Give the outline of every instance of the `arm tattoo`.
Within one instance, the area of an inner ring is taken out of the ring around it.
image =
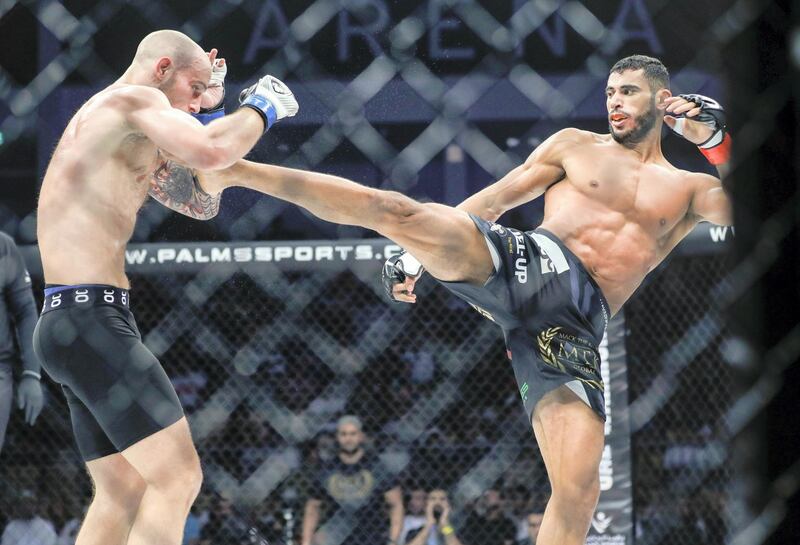
[[[207,220],[216,216],[218,212],[222,194],[211,195],[202,190],[193,170],[168,160],[164,160],[152,175],[150,184],[149,195],[167,207],[178,212],[196,219]]]

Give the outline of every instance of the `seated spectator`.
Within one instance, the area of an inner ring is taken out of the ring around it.
[[[446,491],[442,489],[433,489],[427,495],[425,510],[425,521],[423,526],[409,532],[406,537],[406,545],[463,545],[450,521],[451,509]]]
[[[232,504],[231,500],[222,496],[218,496],[209,515],[208,523],[204,525],[200,533],[200,545],[224,544],[239,545],[247,542],[248,533],[250,526],[243,521],[233,513]]]
[[[513,522],[504,515],[503,500],[498,489],[487,489],[477,504],[476,509],[469,516],[464,527],[463,534],[464,542],[468,545],[514,545],[516,530]]]
[[[425,525],[425,512],[427,497],[426,491],[421,487],[415,486],[410,491],[406,505],[403,526],[398,540],[401,545],[407,543],[406,537],[411,530],[417,530]]]
[[[52,522],[38,515],[39,505],[37,497],[33,491],[24,488],[21,492],[12,512],[12,516],[9,520],[0,539],[0,545],[55,545],[58,537]]]
[[[518,540],[518,545],[536,545],[538,536],[542,523],[544,515],[544,511],[542,508],[529,512],[526,518],[527,532],[527,537],[519,542]]]

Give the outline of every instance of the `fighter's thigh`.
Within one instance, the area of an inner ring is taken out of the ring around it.
[[[189,486],[195,480],[198,487],[201,476],[200,461],[193,443],[187,420],[183,417],[173,424],[139,441],[122,451],[122,455],[125,459],[144,479],[147,483],[155,485],[166,484],[177,480]],[[152,453],[159,453],[155,457]]]
[[[409,199],[400,205],[401,213],[393,214],[384,222],[379,231],[415,256],[432,276],[445,281],[465,281],[477,283],[484,283],[493,272],[493,262],[483,235],[466,212],[452,207],[434,203],[419,203]]]
[[[159,361],[142,342],[131,316],[112,309],[99,307],[86,314],[69,350],[64,350],[64,361],[60,365],[63,383],[80,403],[70,403],[71,412],[76,415],[75,409],[85,407],[118,452],[140,440],[163,429],[179,420],[184,415],[177,394]],[[76,436],[85,428],[75,422]]]
[[[533,429],[543,457],[553,491],[557,488],[572,491],[596,486],[604,443],[604,424],[601,418],[584,402],[565,386],[561,386],[545,395],[536,406],[532,419]]]
[[[90,410],[67,385],[61,385],[69,410],[71,423],[76,443],[83,459],[88,462],[118,453],[118,451]]]

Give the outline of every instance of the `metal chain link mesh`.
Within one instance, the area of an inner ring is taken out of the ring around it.
[[[335,449],[332,424],[343,413],[362,418],[372,451],[380,453],[389,473],[407,491],[441,485],[449,489],[461,531],[470,513],[482,510],[481,495],[490,488],[500,489],[506,516],[517,525],[526,512],[539,508],[549,495],[546,473],[521,405],[500,334],[492,323],[430,281],[424,283],[417,308],[411,310],[387,303],[376,295],[377,267],[372,278],[350,272],[283,272],[273,269],[258,275],[221,273],[133,275],[132,296],[138,326],[148,347],[159,357],[177,390],[190,421],[204,467],[205,483],[195,511],[222,514],[232,507],[231,520],[208,522],[202,535],[214,543],[248,543],[253,528],[268,539],[298,542],[303,503],[310,493],[309,465],[327,459]],[[665,405],[649,423],[633,436],[637,517],[641,543],[685,543],[687,508],[705,543],[721,543],[727,529],[719,511],[730,475],[727,469],[709,470],[709,443],[721,438],[714,424],[729,403],[729,378],[715,343],[682,370]],[[628,307],[629,380],[634,398],[646,389],[661,367],[660,358],[711,303],[702,287],[713,284],[725,270],[720,258],[676,258]],[[40,498],[42,512],[62,526],[90,499],[90,486],[73,443],[67,409],[59,392],[52,387],[47,413],[32,431],[11,436],[4,450],[4,475],[10,490],[33,489]],[[485,538],[474,534],[462,535],[465,543],[483,543]],[[16,495],[5,495],[5,513]],[[695,496],[690,509],[682,499]]]
[[[255,154],[272,162],[351,175],[367,183],[451,203],[509,170],[550,133],[566,125],[605,130],[590,101],[602,88],[610,63],[633,45],[655,55],[671,49],[681,64],[671,67],[674,86],[682,91],[720,90],[713,76],[718,50],[765,9],[750,2],[690,3],[621,1],[615,4],[548,0],[500,4],[458,0],[412,3],[320,0],[302,3],[233,1],[203,5],[138,1],[51,2],[0,2],[0,21],[17,20],[39,31],[40,64],[35,74],[0,66],[0,129],[5,145],[22,145],[38,130],[40,150],[50,154],[53,126],[96,85],[113,81],[124,67],[112,52],[119,38],[166,26],[181,29],[205,45],[234,27],[263,25],[265,34],[238,48],[248,67],[231,69],[233,81],[269,71],[291,83],[307,116],[282,124]],[[385,304],[373,278],[347,271],[290,272],[266,265],[263,274],[133,275],[136,318],[147,345],[165,365],[190,419],[205,470],[205,487],[194,510],[200,522],[211,516],[200,537],[217,544],[259,542],[256,534],[297,544],[303,503],[309,492],[308,465],[329,456],[335,444],[331,427],[339,415],[351,413],[363,418],[371,449],[380,454],[387,475],[410,492],[414,487],[447,486],[461,533],[469,514],[487,509],[486,489],[499,487],[506,515],[515,520],[540,506],[548,494],[547,478],[523,413],[498,330],[472,310],[428,282],[414,311]],[[730,476],[727,447],[738,416],[723,355],[732,345],[714,306],[728,285],[726,265],[720,257],[683,257],[675,259],[626,306],[637,543],[722,543],[729,530],[724,509]],[[0,525],[12,517],[25,491],[38,495],[38,510],[69,535],[89,497],[89,485],[74,448],[62,396],[51,385],[48,405],[36,426],[27,430],[15,413],[3,453]],[[196,238],[254,239],[267,236],[360,235],[358,230],[322,227],[283,203],[231,192],[221,218],[200,228],[155,205],[144,208],[133,239]],[[0,226],[27,242],[35,242],[35,215],[3,206]],[[460,21],[459,41],[446,47],[450,59],[432,58],[430,35],[450,28],[443,18]],[[526,39],[557,53],[565,33],[578,37],[543,70]],[[681,164],[693,169],[701,163],[668,138]],[[335,33],[344,27],[366,29],[345,39]],[[464,536],[465,545],[487,544],[486,536]],[[527,227],[540,209],[513,218]],[[682,31],[703,36],[703,43],[685,43]],[[336,62],[341,47],[352,48],[345,61]],[[666,19],[675,22],[653,29],[647,24]],[[475,51],[471,57],[458,60],[465,47]]]

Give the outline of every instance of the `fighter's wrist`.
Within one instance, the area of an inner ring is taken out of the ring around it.
[[[729,134],[726,133],[719,144],[708,148],[697,146],[700,151],[712,165],[719,165],[729,163],[732,145],[732,140]]]
[[[29,378],[32,379],[39,381],[41,380],[41,374],[38,372],[31,370],[24,370],[21,374],[21,379]]]

